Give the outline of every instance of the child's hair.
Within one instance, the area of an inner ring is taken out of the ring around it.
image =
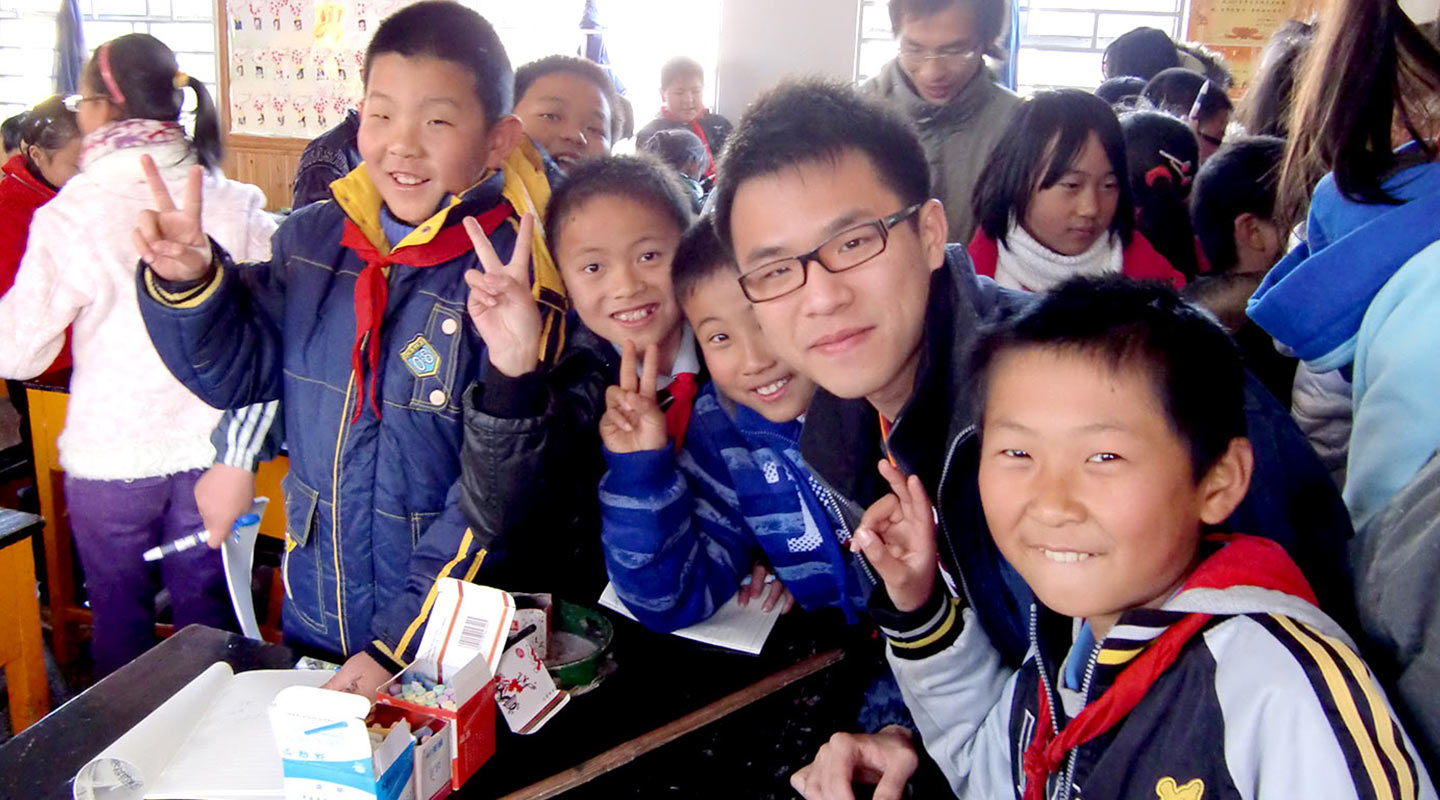
[[[634,116],[633,106],[629,100],[616,92],[613,96],[615,102],[612,108],[612,142],[620,142],[631,138],[635,135]]]
[[[56,95],[44,100],[26,113],[18,131],[19,146],[35,146],[48,152],[54,152],[64,147],[80,135],[76,115],[65,107],[63,96]]]
[[[1283,157],[1285,142],[1280,138],[1267,136],[1233,138],[1220,148],[1200,169],[1195,180],[1190,201],[1191,215],[1196,235],[1210,265],[1212,274],[1223,274],[1234,267],[1238,258],[1234,236],[1234,220],[1247,212],[1269,220],[1274,216],[1279,165]]]
[[[3,138],[3,148],[5,152],[16,151],[20,146],[20,129],[27,112],[23,112],[7,118],[0,125],[0,138]]]
[[[587,203],[599,197],[620,197],[639,203],[673,222],[678,230],[684,232],[689,226],[693,217],[691,196],[668,166],[649,154],[607,156],[585,161],[575,166],[549,200],[544,231],[552,252],[559,252],[565,221]]]
[[[662,65],[660,73],[660,83],[662,90],[683,79],[694,78],[704,82],[704,70],[702,65],[695,59],[683,56],[677,56],[667,61]]]
[[[1103,362],[1112,370],[1133,369],[1148,377],[1173,431],[1186,442],[1190,453],[1193,480],[1198,482],[1226,451],[1231,440],[1247,435],[1244,407],[1245,370],[1233,340],[1208,313],[1186,303],[1169,287],[1159,282],[1137,282],[1119,275],[1071,278],[1043,295],[1023,313],[982,333],[973,356],[977,409],[983,412],[995,363],[1005,354],[1036,347],[1085,356]]]
[[[1392,125],[1406,131],[1417,147],[1417,160],[1435,160],[1436,149],[1421,130],[1440,89],[1440,47],[1417,28],[1396,0],[1341,0],[1330,9],[1301,72],[1290,124],[1290,139],[1281,176],[1280,205],[1287,218],[1299,216],[1318,180],[1333,169],[1336,186],[1345,197],[1363,203],[1398,203],[1397,199],[1382,186],[1385,180],[1410,162],[1398,158],[1392,148]]]
[[[957,5],[969,5],[974,13],[975,35],[977,41],[982,44],[986,55],[998,57],[1003,55],[997,42],[1008,16],[1009,5],[1003,0],[890,0],[888,9],[893,34],[898,36],[905,18],[925,18]]]
[[[1138,27],[1116,38],[1105,50],[1102,56],[1102,71],[1105,78],[1129,76],[1137,77],[1147,81],[1163,70],[1179,66],[1179,55],[1174,42],[1163,30],[1150,27]]]
[[[683,235],[672,263],[672,281],[674,290],[678,298],[683,301],[691,297],[700,284],[717,275],[725,275],[738,282],[738,270],[716,234],[712,217],[703,213]]]
[[[188,87],[195,94],[196,102],[192,148],[201,165],[209,169],[218,165],[222,154],[222,140],[218,113],[204,82],[180,72],[175,54],[160,40],[148,34],[132,32],[101,44],[84,68],[85,81],[97,91],[101,92],[122,112],[123,118],[146,119],[170,122],[179,121],[183,102],[182,88]]]
[[[688,164],[694,162],[702,165],[706,163],[705,145],[694,133],[686,129],[666,129],[657,132],[641,145],[641,150],[655,155],[678,171],[683,171]]]
[[[1233,86],[1234,78],[1223,56],[1200,43],[1188,42],[1176,42],[1175,44],[1180,60],[1180,66],[1185,67],[1197,72],[1214,84],[1227,91]]]
[[[544,57],[521,66],[514,72],[514,101],[519,102],[534,83],[542,77],[558,73],[567,73],[575,75],[593,84],[602,94],[611,110],[612,118],[616,112],[615,92],[613,84],[610,79],[596,63],[586,59],[560,54]]]
[[[806,79],[781,83],[752,103],[728,141],[717,172],[719,177],[713,197],[716,231],[728,249],[733,249],[730,225],[736,191],[745,181],[796,166],[814,164],[834,165],[849,152],[857,152],[867,158],[881,184],[898,196],[900,209],[930,199],[930,170],[915,130],[892,109],[872,98],[863,96],[852,86],[822,79]]]
[[[1187,123],[1167,114],[1149,109],[1124,113],[1120,119],[1127,158],[1126,176],[1134,199],[1136,228],[1173,267],[1190,279],[1198,273],[1195,240],[1189,217],[1188,198],[1199,160],[1198,142]]]
[[[1083,150],[1091,133],[1096,133],[1116,174],[1120,196],[1109,230],[1128,245],[1134,226],[1133,199],[1129,183],[1125,179],[1126,149],[1120,125],[1109,105],[1093,94],[1077,89],[1040,91],[1014,109],[1001,139],[1006,145],[995,149],[980,175],[973,199],[974,213],[983,233],[1001,244],[1006,243],[1011,224],[1022,224],[1035,191],[1051,188],[1062,179]]]
[[[1119,76],[1105,80],[1095,89],[1094,94],[1113,106],[1125,103],[1132,103],[1142,95],[1146,84],[1146,80],[1133,76]]]
[[[483,108],[486,124],[490,125],[511,112],[514,100],[515,78],[506,51],[492,25],[476,12],[449,0],[423,0],[400,10],[385,19],[376,31],[366,51],[362,75],[368,85],[371,64],[377,56],[393,53],[409,58],[425,57],[451,62],[462,67],[473,76],[475,90]]]
[[[1316,25],[1289,19],[1278,28],[1264,48],[1259,71],[1254,77],[1238,112],[1239,120],[1249,134],[1288,138],[1289,120],[1296,83],[1300,68],[1314,41]]]
[[[1196,121],[1203,122],[1213,119],[1218,115],[1233,110],[1233,104],[1222,85],[1188,69],[1178,67],[1164,70],[1156,75],[1147,83],[1142,96],[1157,108],[1182,119],[1190,119],[1193,115]]]

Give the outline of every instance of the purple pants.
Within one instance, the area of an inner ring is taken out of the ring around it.
[[[66,476],[65,491],[70,523],[85,575],[85,584],[93,616],[92,653],[97,678],[111,673],[154,645],[155,599],[161,580],[169,591],[176,629],[194,622],[233,630],[235,625],[219,551],[201,546],[148,563],[141,556],[147,549],[193,533],[204,528],[194,497],[194,485],[204,471],[195,470],[165,477],[128,480],[90,480]]]

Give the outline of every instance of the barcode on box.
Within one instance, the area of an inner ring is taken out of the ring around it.
[[[486,637],[488,625],[488,620],[482,617],[466,617],[463,622],[459,638],[459,646],[465,649],[480,650]]]

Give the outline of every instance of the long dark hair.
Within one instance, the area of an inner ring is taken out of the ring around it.
[[[1001,140],[1007,144],[996,149],[982,172],[973,199],[973,208],[982,232],[999,243],[1005,243],[1012,220],[1024,221],[1033,192],[1053,186],[1067,173],[1084,148],[1092,131],[1097,134],[1117,177],[1119,195],[1115,215],[1108,229],[1128,245],[1134,228],[1134,203],[1130,182],[1125,178],[1127,165],[1125,142],[1118,120],[1108,104],[1091,93],[1076,89],[1040,91],[1013,110]]]
[[[1317,181],[1328,171],[1333,171],[1338,190],[1352,201],[1375,204],[1394,204],[1400,201],[1382,187],[1385,180],[1404,165],[1392,150],[1392,130],[1395,123],[1411,136],[1424,160],[1434,160],[1437,151],[1421,132],[1427,104],[1440,93],[1440,49],[1415,26],[1395,0],[1341,0],[1325,20],[1303,70],[1295,100],[1290,127],[1291,136],[1282,171],[1280,208],[1293,218],[1299,218]]]
[[[211,168],[220,162],[222,143],[219,116],[205,84],[195,78],[186,76],[183,82],[176,79],[181,75],[175,55],[164,43],[149,34],[136,33],[122,36],[101,45],[85,67],[84,77],[89,86],[106,94],[112,104],[118,107],[126,118],[178,121],[183,103],[182,87],[188,87],[197,96],[192,147],[202,167]]]

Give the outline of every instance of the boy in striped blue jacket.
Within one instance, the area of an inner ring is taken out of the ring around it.
[[[684,441],[675,444],[666,436],[664,418],[654,401],[652,357],[644,357],[640,376],[636,377],[634,348],[627,348],[619,386],[610,387],[601,430],[608,470],[600,485],[603,545],[607,570],[618,596],[645,626],[668,632],[706,619],[739,591],[742,604],[762,594],[767,567],[776,577],[763,602],[795,604],[808,611],[835,606],[854,624],[873,584],[849,550],[850,532],[839,519],[832,496],[814,479],[798,452],[801,419],[816,386],[773,355],[763,338],[732,262],[717,239],[708,216],[686,232],[674,259],[673,285],[698,342],[712,381],[699,392]]]

